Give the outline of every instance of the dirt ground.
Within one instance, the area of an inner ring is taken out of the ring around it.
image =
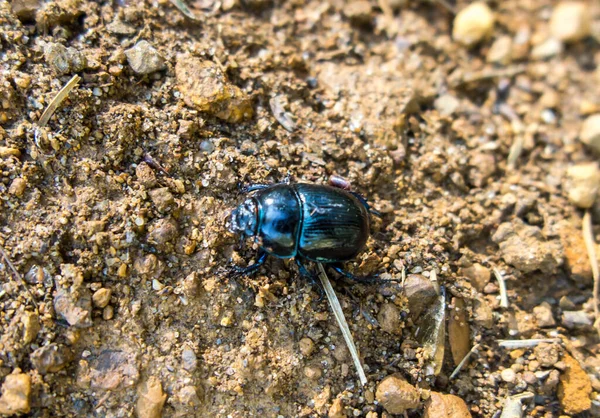
[[[117,417],[390,417],[517,417],[530,417],[600,416],[600,350],[593,295],[592,240],[600,242],[600,168],[600,8],[597,2],[561,4],[546,0],[491,1],[468,7],[469,1],[413,0],[331,0],[327,1],[219,0],[168,1],[0,0],[0,382],[0,414],[39,417],[78,416]],[[354,273],[393,281],[359,285],[330,272],[370,382],[362,387],[328,304],[313,284],[300,276],[294,261],[271,258],[254,276],[234,277],[227,268],[248,263],[258,251],[257,244],[242,243],[226,229],[229,212],[245,198],[239,186],[285,180],[324,184],[333,173],[344,177],[384,216],[372,219],[372,234],[364,251],[345,267]],[[82,77],[47,122],[39,119],[62,87],[75,75]],[[453,370],[472,348],[470,360],[452,377]],[[586,247],[582,224],[592,223]]]

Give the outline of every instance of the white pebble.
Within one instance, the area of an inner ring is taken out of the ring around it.
[[[490,35],[494,27],[495,17],[491,9],[483,2],[476,2],[471,4],[459,12],[454,19],[453,36],[454,40],[461,43],[466,46],[470,47],[478,43]]]
[[[554,9],[550,21],[550,31],[553,37],[564,42],[576,42],[586,37],[591,33],[592,19],[592,14],[588,6],[585,2],[569,1],[560,2]]]
[[[506,368],[508,369],[504,369],[501,373],[501,377],[504,382],[510,383],[514,382],[516,378],[516,374],[515,371],[510,368]]]
[[[589,116],[584,122],[581,129],[580,136],[581,141],[588,146],[600,153],[600,113]]]
[[[583,163],[570,167],[567,171],[567,181],[565,189],[568,191],[568,197],[571,202],[578,207],[583,209],[590,208],[594,203],[600,188],[600,169],[596,163]]]

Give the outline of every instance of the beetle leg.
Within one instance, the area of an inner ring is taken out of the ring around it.
[[[331,264],[330,267],[339,274],[344,276],[353,281],[366,284],[372,284],[377,283],[382,281],[375,275],[367,277],[363,276],[356,276],[342,269],[339,265]]]
[[[311,274],[299,258],[295,257],[295,261],[299,269],[300,274],[311,282],[312,285],[318,289],[319,296],[318,303],[322,300],[324,295],[324,291],[321,286],[316,280],[314,274]]]
[[[262,265],[263,265],[266,259],[268,254],[264,251],[260,253],[255,263],[249,266],[245,267],[233,266],[232,269],[238,274],[247,275],[245,274],[250,274],[254,272]]]
[[[270,185],[264,184],[260,184],[256,183],[258,184],[252,184],[242,187],[242,192],[246,193],[267,188],[271,186]]]
[[[378,211],[371,208],[367,201],[363,196],[356,192],[349,191],[352,195],[356,197],[365,207],[369,213],[377,217],[382,218],[382,214]]]

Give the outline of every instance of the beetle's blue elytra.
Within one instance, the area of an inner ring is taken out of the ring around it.
[[[355,257],[363,248],[369,236],[369,208],[365,201],[352,193],[337,187],[299,183],[299,184],[256,185],[249,187],[247,191],[256,191],[232,212],[230,227],[230,231],[249,237],[254,237],[261,246],[262,254],[256,263],[244,271],[252,271],[261,264],[268,254],[281,258],[296,257],[324,263],[333,263],[346,261]]]

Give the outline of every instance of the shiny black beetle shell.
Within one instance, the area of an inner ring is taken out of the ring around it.
[[[327,263],[341,262],[352,259],[362,250],[369,236],[369,209],[365,201],[350,192],[332,186],[307,184],[278,184],[270,186],[259,186],[255,193],[233,211],[231,221],[231,231],[254,237],[265,252],[279,258],[302,257],[312,261]]]

